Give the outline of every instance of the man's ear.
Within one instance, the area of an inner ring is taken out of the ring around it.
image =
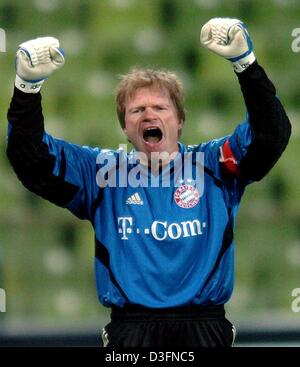
[[[127,138],[127,140],[130,144],[131,142],[128,137],[127,132],[127,130],[125,126],[124,128],[122,128],[123,133],[124,133]]]
[[[183,125],[184,125],[184,120],[180,120],[178,124],[178,139],[181,137]]]
[[[183,128],[184,122],[185,121],[181,120],[179,122],[179,129],[181,130]]]

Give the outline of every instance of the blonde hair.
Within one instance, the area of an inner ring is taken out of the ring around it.
[[[170,97],[177,111],[178,120],[184,122],[185,118],[184,101],[184,93],[182,84],[175,73],[168,71],[148,69],[133,68],[126,74],[121,76],[121,81],[118,86],[116,92],[116,108],[119,121],[122,128],[125,128],[125,106],[127,98],[132,96],[137,89],[144,87],[166,89],[169,93]]]

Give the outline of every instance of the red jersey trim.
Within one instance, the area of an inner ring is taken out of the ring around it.
[[[226,140],[226,141],[223,146],[220,147],[220,162],[224,168],[226,173],[234,176],[238,178],[240,178],[240,170],[236,159],[235,158],[233,151],[231,149],[229,140]]]

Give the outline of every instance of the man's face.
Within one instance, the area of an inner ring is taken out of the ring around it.
[[[132,143],[137,151],[145,153],[149,160],[152,152],[166,152],[170,154],[178,151],[178,145],[177,143],[179,130],[182,128],[183,122],[178,120],[177,111],[170,97],[169,92],[165,89],[143,87],[136,90],[132,96],[127,99],[125,106],[125,128],[123,129],[128,138]]]

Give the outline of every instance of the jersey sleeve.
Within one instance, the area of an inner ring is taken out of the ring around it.
[[[284,151],[288,143],[291,133],[291,124],[281,103],[278,97],[274,86],[267,76],[263,69],[256,62],[242,73],[238,74],[239,81],[247,109],[246,120],[237,126],[233,134],[218,140],[214,140],[206,144],[202,145],[201,149],[206,153],[205,161],[207,166],[219,180],[233,178],[245,184],[261,180],[271,169],[276,163]]]
[[[222,182],[229,179],[241,179],[240,164],[241,160],[246,154],[249,146],[252,140],[252,132],[249,123],[246,121],[237,126],[233,134],[201,144],[196,147],[196,151],[204,153],[204,165],[205,171],[219,181]]]
[[[72,185],[77,188],[76,192],[72,198],[62,205],[68,209],[77,216],[82,219],[93,219],[93,204],[99,195],[101,195],[101,188],[97,186],[96,177],[96,162],[100,149],[72,144],[63,140],[57,139],[46,133],[44,133],[43,142],[47,145],[49,154],[55,156],[55,162],[53,170],[53,175],[56,177],[60,177],[64,182]]]
[[[54,138],[44,131],[44,122],[41,105],[41,94],[27,94],[15,89],[11,104],[8,113],[8,131],[7,156],[18,178],[27,189],[59,206],[67,208],[79,218],[93,220],[93,203],[100,194],[96,181],[96,160],[99,150],[72,144],[62,140]]]
[[[268,173],[277,162],[285,150],[291,135],[291,124],[284,108],[280,100],[276,94],[276,89],[261,66],[256,62],[243,72],[237,74],[247,111],[247,120],[248,128],[238,128],[235,133],[235,137],[231,138],[228,144],[236,156],[239,165],[240,177],[247,182],[259,181]],[[246,151],[243,151],[244,141],[248,142]],[[251,130],[251,140],[249,141],[247,131]],[[239,150],[242,150],[242,155],[239,155]]]

